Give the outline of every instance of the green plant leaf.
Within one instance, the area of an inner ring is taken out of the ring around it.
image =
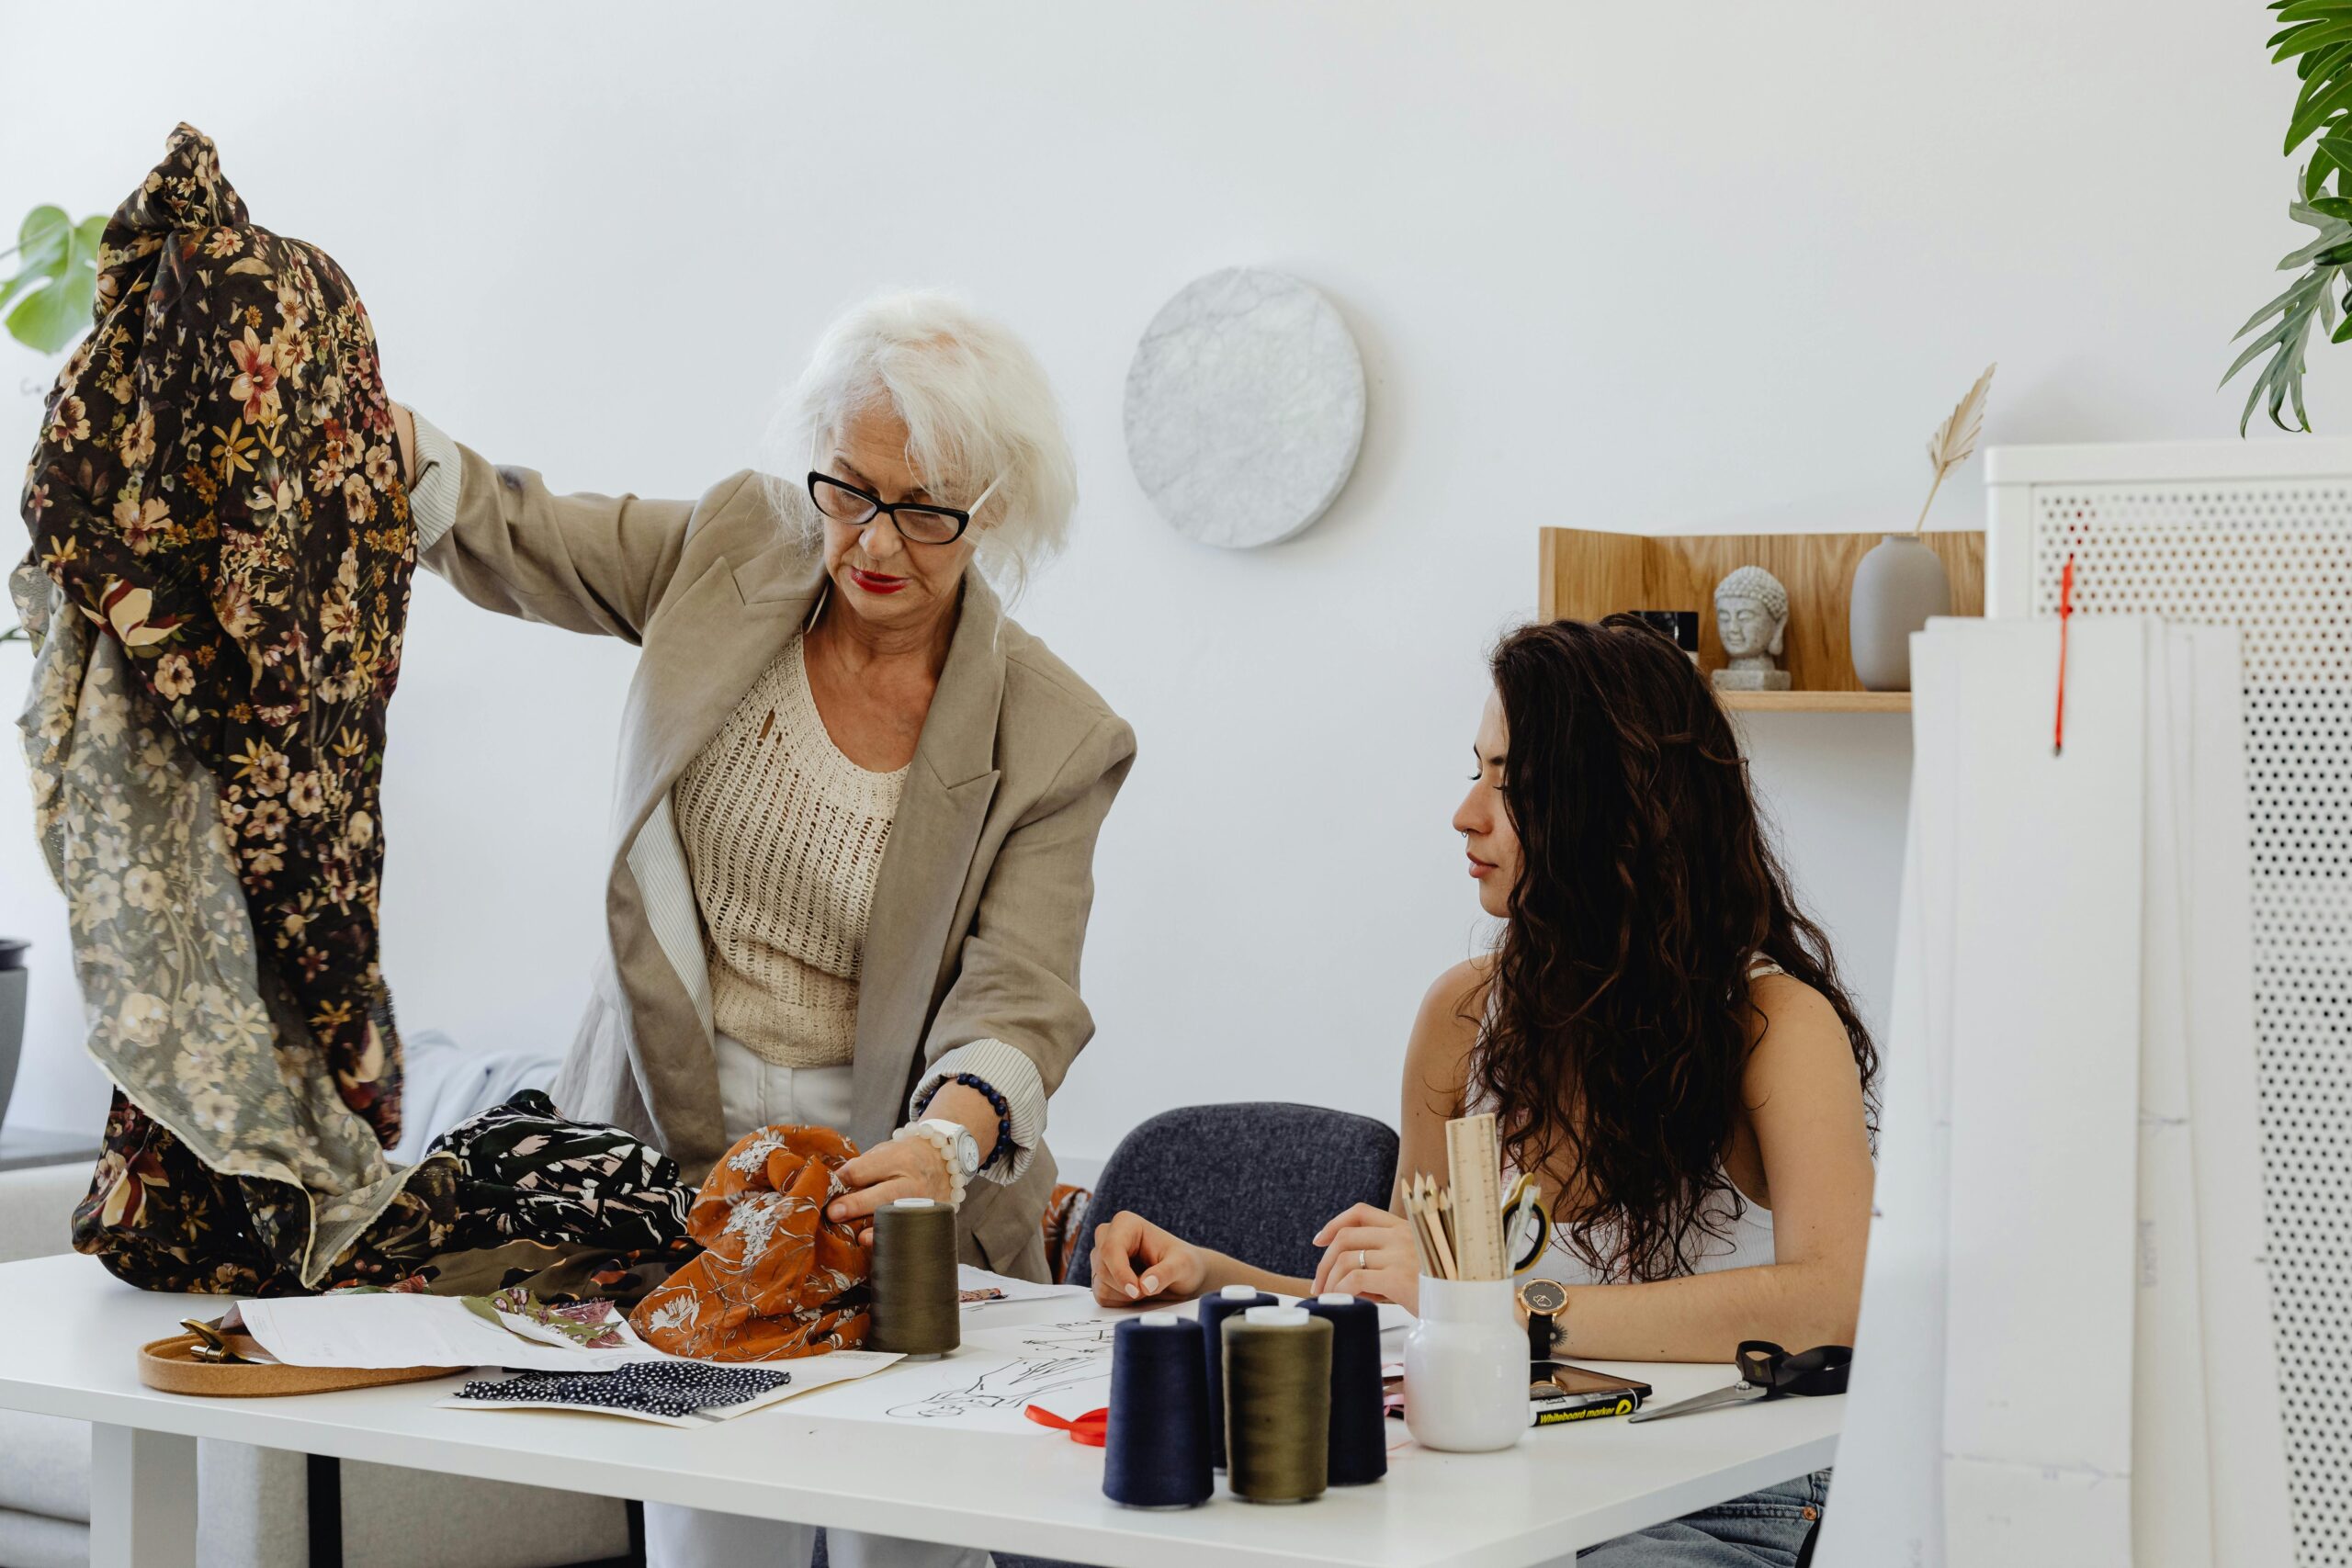
[[[41,206],[32,209],[21,222],[18,233],[19,264],[22,268],[46,268],[61,263],[67,254],[72,226],[65,211],[53,206]]]
[[[2298,146],[2324,126],[2329,119],[2352,104],[2352,79],[2315,76],[2307,89],[2308,102],[2299,107],[2289,131],[2281,155],[2291,155]]]
[[[2274,315],[2288,308],[2298,294],[2310,286],[2310,278],[2301,278],[2248,319],[2243,326],[2231,335],[2233,342],[2245,337]],[[2229,378],[2226,374],[2223,382]]]
[[[2290,0],[2286,6],[2270,7],[2278,11],[2278,20],[2283,24],[2325,18],[2329,17],[2352,15],[2352,0]]]
[[[42,353],[54,353],[71,342],[88,323],[96,281],[96,259],[106,220],[96,216],[76,226],[61,208],[43,206],[29,211],[19,229],[19,266],[16,275],[0,287],[0,306],[11,305],[5,321],[9,333]]]
[[[2298,77],[2307,82],[2316,73],[2334,74],[2352,54],[2352,42],[2337,42],[2321,47],[2301,56],[2297,63]]]
[[[2274,62],[2311,52],[2352,37],[2352,18],[2312,23],[2291,29],[2272,56]]]
[[[57,353],[88,325],[88,299],[76,299],[76,289],[53,284],[28,293],[9,313],[6,321],[10,334],[43,354]]]

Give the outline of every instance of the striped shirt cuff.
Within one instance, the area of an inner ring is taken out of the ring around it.
[[[418,556],[431,549],[456,524],[462,468],[457,443],[421,414],[411,409],[420,475],[408,492]]]
[[[981,1179],[1006,1185],[1015,1181],[1026,1171],[1043,1137],[1046,1117],[1046,1097],[1035,1063],[1013,1046],[990,1037],[950,1049],[929,1066],[909,1102],[910,1117],[944,1084],[966,1073],[985,1082],[1004,1097],[1011,1111],[1011,1154],[983,1168]]]

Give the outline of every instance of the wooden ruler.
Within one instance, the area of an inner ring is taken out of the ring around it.
[[[1505,1279],[1508,1269],[1502,1230],[1498,1134],[1495,1115],[1484,1114],[1450,1120],[1445,1129],[1459,1278],[1488,1280]]]

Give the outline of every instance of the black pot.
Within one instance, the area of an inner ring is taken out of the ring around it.
[[[20,1055],[28,976],[24,957],[30,944],[19,940],[0,938],[0,1124],[4,1124]]]

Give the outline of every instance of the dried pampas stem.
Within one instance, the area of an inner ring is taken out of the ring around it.
[[[1927,449],[1935,470],[1930,491],[1914,528],[1915,536],[1922,531],[1928,512],[1943,480],[1973,454],[1981,428],[1989,385],[1997,365],[1988,367],[1946,421],[1931,436]]]

